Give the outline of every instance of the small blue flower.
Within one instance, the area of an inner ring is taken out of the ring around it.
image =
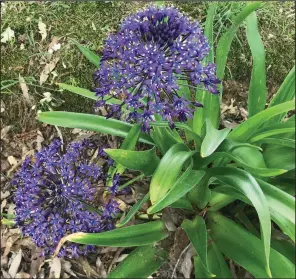
[[[131,16],[122,23],[118,33],[110,35],[106,41],[100,66],[93,76],[96,86],[93,90],[98,98],[97,106],[105,105],[104,97],[121,99],[122,104],[110,105],[107,117],[121,117],[123,107],[129,110],[126,120],[142,123],[142,130],[149,133],[151,129],[149,123],[154,121],[153,115],[158,114],[165,120],[169,121],[169,127],[174,128],[174,120],[185,121],[192,116],[196,106],[194,102],[186,101],[181,97],[184,92],[180,92],[180,87],[177,82],[184,80],[195,86],[215,94],[219,93],[217,86],[220,82],[215,75],[216,68],[214,64],[206,64],[202,61],[208,55],[210,48],[207,40],[197,22],[191,22],[175,8],[168,8],[150,7]],[[183,109],[179,109],[176,103],[184,103]]]
[[[71,233],[80,232],[99,232],[114,228],[115,218],[115,214],[119,212],[118,203],[112,200],[112,195],[110,201],[102,207],[102,214],[88,211],[87,204],[90,205],[93,203],[98,183],[101,181],[105,184],[107,176],[103,166],[98,166],[93,159],[97,146],[95,143],[87,140],[70,144],[64,152],[62,150],[62,143],[58,140],[54,140],[49,146],[44,148],[33,157],[26,157],[20,169],[13,178],[12,183],[16,188],[14,199],[16,207],[16,223],[20,228],[24,236],[30,236],[37,246],[43,248],[43,254],[48,255],[53,253],[61,238]],[[77,257],[88,252],[93,251],[94,247],[75,244],[67,244],[60,251],[59,256]],[[113,197],[117,192],[120,181],[120,177],[117,173],[113,180]],[[99,148],[99,155],[106,160],[109,158],[103,150]]]

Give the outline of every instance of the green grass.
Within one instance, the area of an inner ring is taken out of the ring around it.
[[[45,62],[49,62],[50,58],[46,53],[53,36],[59,37],[62,46],[59,52],[60,59],[54,71],[58,74],[55,79],[51,75],[45,84],[40,87],[29,85],[30,94],[34,96],[36,100],[41,99],[42,93],[50,91],[54,96],[61,98],[66,101],[59,109],[80,112],[93,112],[93,102],[66,92],[57,92],[56,82],[68,83],[72,85],[88,88],[92,87],[92,77],[95,67],[87,61],[74,45],[69,42],[71,38],[75,39],[80,43],[88,46],[97,53],[101,53],[104,44],[104,40],[109,32],[116,31],[122,19],[143,6],[143,2],[126,2],[122,1],[98,2],[65,2],[9,2],[5,3],[2,15],[1,34],[8,26],[15,31],[16,40],[8,44],[1,44],[2,61],[1,66],[1,81],[18,79],[19,74],[24,77],[35,79],[32,83],[39,85],[39,78]],[[294,64],[295,47],[294,49],[295,25],[294,21],[295,15],[292,2],[272,2],[267,4],[258,12],[259,26],[266,52],[267,76],[269,92],[274,91],[281,83]],[[226,79],[231,79],[248,84],[250,78],[252,64],[251,55],[245,35],[245,29],[243,25],[232,45],[226,72]],[[3,99],[9,109],[1,123],[7,125],[13,122],[20,128],[23,123],[22,116],[30,112],[30,108],[18,103],[22,101],[20,88],[17,84],[2,90],[9,94],[4,94]],[[242,9],[243,3],[223,2],[219,6],[217,15],[214,24],[214,38],[218,38],[225,28],[231,24],[232,18]],[[206,14],[207,3],[180,2],[166,2],[178,7],[192,18],[199,20],[203,26]],[[40,42],[41,36],[38,31],[38,23],[40,17],[49,30],[45,41]],[[21,44],[25,45],[24,49],[20,50]],[[25,107],[26,113],[21,113]]]

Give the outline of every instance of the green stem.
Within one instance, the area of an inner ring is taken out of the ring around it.
[[[119,187],[118,189],[121,190],[128,186],[134,182],[144,177],[146,175],[142,174],[138,176],[127,182]]]

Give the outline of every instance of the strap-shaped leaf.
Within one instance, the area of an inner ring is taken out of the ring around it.
[[[149,193],[147,193],[143,199],[136,202],[132,208],[129,211],[123,220],[117,224],[116,223],[116,227],[121,227],[128,223],[132,218],[138,211],[142,206],[142,205],[148,201],[150,197]]]
[[[271,224],[268,203],[264,194],[257,182],[250,174],[242,170],[233,168],[222,167],[220,168],[213,168],[209,170],[209,176],[214,177],[223,183],[229,186],[240,193],[248,198],[256,209],[260,221],[261,233],[261,238],[262,238],[265,255],[265,265],[267,273],[270,273],[269,262],[270,246]]]
[[[293,101],[289,101],[269,108],[253,116],[238,126],[230,133],[228,137],[229,139],[242,142],[242,141],[246,141],[250,138],[251,138],[253,134],[255,134],[259,127],[265,122],[271,118],[275,116],[294,109],[295,107],[295,102]]]
[[[154,243],[160,241],[168,236],[168,232],[163,222],[161,221],[156,221],[122,228],[115,229],[110,231],[99,233],[86,233],[80,232],[71,234],[61,239],[61,240],[56,250],[55,255],[57,255],[61,247],[66,241],[70,241],[76,243],[83,244],[100,246],[123,247],[127,247],[142,246]]]
[[[151,149],[144,151],[134,151],[118,149],[105,149],[105,151],[111,158],[124,167],[133,170],[141,171],[142,172],[146,175],[152,175],[158,165],[160,160],[156,154],[156,149],[155,147]]]
[[[99,97],[95,96],[95,93],[89,90],[83,88],[77,87],[63,83],[57,83],[57,84],[59,87],[60,88],[76,94],[96,101],[98,98]],[[109,95],[108,97],[105,97],[107,105],[108,104],[121,104],[122,102],[120,100],[113,98],[110,99]]]
[[[207,157],[211,155],[219,146],[227,136],[231,130],[232,129],[227,128],[220,130],[215,129],[209,119],[207,119],[206,122],[206,134],[201,146],[201,152],[200,150],[201,157]]]
[[[295,150],[295,140],[287,138],[278,138],[270,137],[266,137],[258,141],[258,143],[261,144],[263,143],[271,145],[277,145],[287,147],[294,148]]]
[[[295,278],[295,266],[286,258],[274,249],[270,248],[270,264],[271,274],[267,272],[266,268],[264,248],[262,250],[261,240],[231,220],[219,214],[210,212],[208,215],[207,224],[211,237],[221,252],[229,258],[233,260],[244,268],[256,278],[265,278],[269,277],[278,278]]]
[[[172,146],[165,154],[161,160],[152,178],[150,185],[150,198],[153,205],[163,198],[167,192],[171,189],[179,175],[186,161],[192,156],[192,152],[182,143],[179,143]]]
[[[122,261],[108,276],[107,278],[148,278],[150,275],[158,270],[166,260],[168,257],[168,253],[162,249],[151,245],[146,246],[138,247],[129,254],[127,258]]]
[[[271,148],[267,149],[264,153],[264,158],[266,165],[270,168],[275,168],[280,167],[289,170],[295,169],[295,152],[294,148],[286,147],[274,147],[276,148]]]
[[[200,171],[192,170],[192,166],[189,166],[187,169],[174,184],[170,190],[157,202],[146,211],[150,214],[152,214],[158,212],[164,208],[172,204],[184,196],[193,188],[197,185],[202,178],[205,173],[205,171]]]
[[[206,274],[207,278],[215,277],[215,275],[210,272],[208,267],[207,250],[207,241],[208,243],[207,231],[204,219],[197,215],[193,221],[191,221],[187,219],[184,220],[181,226],[188,236],[192,244],[195,249],[203,267]]]
[[[45,123],[58,126],[70,128],[81,128],[79,129],[94,131],[117,136],[122,137],[126,137],[128,133],[132,127],[132,125],[128,123],[113,119],[107,119],[101,116],[88,114],[59,111],[51,111],[49,112],[42,112],[38,114],[38,120]],[[144,133],[140,134],[139,141],[154,145],[153,141],[149,135]]]
[[[248,43],[250,47],[253,59],[253,63],[252,74],[249,88],[248,99],[248,113],[249,117],[250,117],[261,111],[265,108],[267,96],[266,82],[265,61],[265,55],[264,46],[261,37],[259,33],[256,12],[252,12],[246,19],[246,32]]]
[[[216,245],[212,240],[210,240],[211,242],[208,247],[208,263],[209,269],[211,273],[216,275],[216,278],[232,278],[232,276],[228,266],[222,254]],[[207,273],[204,269],[200,259],[199,257],[194,257],[194,266],[195,278],[207,278]]]
[[[100,61],[100,57],[93,52],[91,50],[84,46],[80,44],[76,41],[72,39],[72,41],[78,48],[82,53],[91,63],[97,67],[99,67]]]
[[[260,168],[255,166],[244,163],[240,158],[228,152],[217,152],[208,157],[200,162],[200,167],[205,167],[214,161],[222,158],[224,159],[228,159],[228,161],[233,161],[235,162],[253,174],[264,177],[270,177],[279,175],[285,173],[289,169],[271,168]]]
[[[201,135],[201,130],[203,126],[205,119],[209,119],[215,128],[218,128],[219,123],[220,105],[220,99],[219,95],[213,94],[201,89],[197,89],[196,94],[196,100],[205,106],[201,109],[202,108],[197,108],[194,114],[193,121],[193,131],[199,135]],[[208,55],[205,59],[205,63],[214,63],[214,57],[213,34],[213,24],[214,18],[218,4],[214,2],[212,4],[211,2],[207,11],[207,17],[206,19],[204,33],[207,38],[210,45],[210,51]]]
[[[269,107],[273,107],[274,106],[293,99],[294,97],[295,99],[295,64],[294,66],[289,73],[285,79],[275,95],[271,101],[269,105]],[[279,122],[285,117],[286,113],[285,113],[278,115],[269,120],[265,125],[268,125],[273,124]]]

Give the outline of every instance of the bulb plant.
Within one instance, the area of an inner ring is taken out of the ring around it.
[[[287,117],[287,113],[295,109],[295,66],[290,72],[266,109],[266,82],[264,49],[258,29],[256,11],[261,5],[260,1],[246,4],[242,11],[234,19],[232,25],[221,37],[214,52],[213,44],[213,24],[217,3],[210,3],[203,33],[198,23],[193,22],[174,8],[151,7],[127,18],[122,24],[118,32],[108,37],[102,57],[98,56],[86,48],[73,41],[90,61],[98,68],[94,75],[95,87],[89,90],[59,83],[60,88],[94,100],[96,107],[107,106],[107,117],[97,115],[57,111],[43,112],[38,115],[39,120],[49,124],[72,128],[78,128],[123,137],[124,141],[119,149],[103,149],[115,163],[110,167],[104,186],[114,195],[123,188],[144,177],[151,177],[149,191],[116,221],[115,228],[104,232],[104,213],[92,218],[95,212],[81,213],[84,205],[80,200],[91,200],[91,187],[102,172],[93,170],[98,166],[82,164],[68,151],[56,161],[46,159],[46,164],[41,166],[39,155],[33,164],[26,160],[15,182],[18,189],[16,193],[18,223],[28,235],[42,239],[41,233],[36,232],[36,221],[46,225],[55,221],[49,253],[55,245],[55,255],[66,256],[65,252],[74,248],[73,244],[121,247],[135,247],[129,256],[109,274],[109,278],[145,278],[157,271],[168,258],[168,251],[162,248],[161,241],[173,233],[167,226],[164,216],[167,208],[178,208],[182,213],[183,219],[179,226],[184,230],[196,252],[194,259],[194,274],[196,278],[231,278],[229,258],[256,278],[295,278],[295,260],[293,256],[295,237],[294,163],[295,145],[295,117]],[[227,58],[232,41],[238,28],[245,21],[246,32],[253,59],[253,64],[248,99],[249,118],[233,129],[227,128],[219,129],[220,105],[223,89],[222,84]],[[62,180],[64,168],[73,164],[88,175],[82,179],[67,186]],[[67,203],[66,217],[60,215],[53,221],[52,217],[59,214],[58,209],[52,209],[48,218],[44,212],[50,203],[56,202],[64,207],[65,193],[74,199]],[[119,187],[118,178],[127,170],[139,171],[139,176]],[[137,141],[152,147],[142,151],[135,151]],[[92,220],[84,226],[79,224],[84,215]],[[32,182],[35,186],[30,188],[28,181],[29,177],[34,177]],[[50,179],[40,187],[38,180]],[[57,148],[55,143],[45,153]],[[54,169],[56,165],[59,169],[58,178]],[[45,193],[41,199],[37,197],[39,192]],[[111,217],[117,211],[113,205]],[[143,204],[148,204],[148,209],[143,209]],[[22,194],[26,191],[30,194],[26,197]]]

